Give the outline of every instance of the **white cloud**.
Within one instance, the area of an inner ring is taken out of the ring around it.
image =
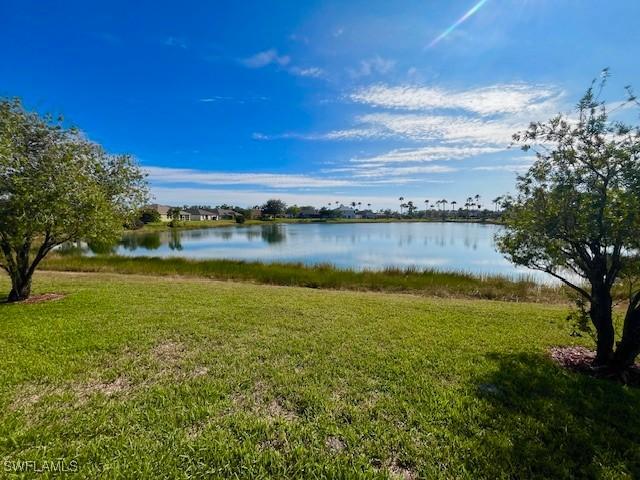
[[[377,164],[401,163],[420,162],[430,162],[444,160],[457,160],[475,156],[499,152],[504,150],[503,148],[493,147],[471,146],[455,146],[436,145],[427,147],[411,148],[403,148],[395,149],[383,154],[373,156],[354,158],[350,161],[354,163]]]
[[[164,41],[164,45],[183,49],[187,49],[188,47],[186,40],[183,39],[178,37],[168,36]]]
[[[558,100],[562,94],[556,89],[549,87],[524,84],[504,84],[458,91],[432,87],[374,85],[359,90],[351,94],[349,98],[356,102],[378,107],[407,110],[458,109],[481,115],[504,114],[547,112],[556,107]]]
[[[532,164],[506,164],[504,165],[482,166],[473,167],[472,170],[477,171],[490,171],[488,172],[497,171],[504,171],[516,173],[524,173],[528,171]]]
[[[383,58],[378,56],[369,59],[360,61],[360,62],[357,68],[352,68],[346,69],[352,78],[358,78],[372,75],[373,74],[386,74],[393,70],[396,62],[393,60]]]
[[[233,97],[223,96],[210,96],[212,97],[208,97],[199,99],[200,102],[206,103],[210,103],[222,101],[227,101],[234,100],[234,98]]]
[[[260,52],[259,52],[254,55],[240,60],[243,65],[249,68],[261,68],[273,64],[281,66],[285,66],[290,63],[290,57],[286,55],[280,55],[276,49],[270,49]]]
[[[288,71],[294,75],[305,77],[310,77],[317,78],[323,76],[325,72],[321,68],[317,67],[311,67],[303,68],[293,66]]]
[[[383,177],[385,178],[392,177],[431,174],[454,173],[457,169],[446,166],[433,165],[427,166],[388,167],[377,165],[360,165],[356,167],[347,167],[342,170],[350,170],[353,177],[358,178],[376,178]]]
[[[298,174],[256,173],[213,172],[189,169],[185,169],[149,166],[145,168],[149,179],[152,184],[171,184],[186,183],[204,185],[248,185],[261,186],[269,188],[314,188],[361,187],[384,184],[405,184],[417,181],[412,178],[388,178],[370,181],[356,180],[352,178],[329,178]]]
[[[250,206],[263,204],[268,198],[278,198],[290,204],[323,206],[336,201],[346,204],[352,201],[359,201],[364,204],[371,203],[374,208],[397,208],[398,203],[396,195],[390,196],[362,195],[355,193],[306,193],[280,192],[257,190],[194,188],[179,187],[175,188],[153,186],[151,192],[157,202],[172,205],[195,204],[209,204],[213,205],[225,203],[243,206]]]
[[[323,134],[311,134],[305,135],[287,134],[286,138],[300,138],[310,140],[333,140],[384,139],[396,138],[418,141],[440,141],[446,143],[462,142],[477,146],[492,146],[505,148],[510,144],[512,134],[527,125],[510,120],[486,120],[478,118],[455,116],[412,114],[374,113],[355,118],[360,125],[355,128],[331,131]],[[274,135],[268,138],[276,138]]]

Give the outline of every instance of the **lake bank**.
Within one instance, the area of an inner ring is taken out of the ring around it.
[[[238,223],[233,220],[201,221],[186,221],[176,222],[174,227],[169,226],[169,222],[163,222],[149,223],[140,228],[136,229],[127,230],[128,233],[142,233],[152,231],[170,231],[171,229],[186,230],[209,228],[214,228],[236,226],[238,227],[256,225],[289,224],[323,224],[384,223],[463,223],[486,224],[500,225],[503,223],[496,219],[479,219],[460,217],[449,217],[445,218],[392,218],[370,219],[325,218],[313,219],[289,218],[278,218],[271,220],[246,219],[243,223]]]
[[[341,269],[326,265],[307,266],[298,264],[263,263],[228,260],[193,260],[182,258],[127,257],[117,256],[97,256],[91,257],[53,255],[43,261],[42,269],[52,271],[93,272],[192,277],[250,282],[273,285],[342,290],[409,293],[428,296],[542,302],[567,303],[566,292],[561,287],[538,284],[530,280],[513,280],[498,276],[476,276],[468,274],[430,270],[418,271],[414,269],[390,269],[383,271],[356,271]]]

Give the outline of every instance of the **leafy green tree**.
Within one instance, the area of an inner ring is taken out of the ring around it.
[[[278,216],[282,216],[285,212],[286,208],[286,204],[282,200],[276,199],[269,199],[261,208],[264,215],[277,217]]]
[[[161,217],[160,213],[156,210],[152,208],[148,207],[144,207],[139,214],[138,220],[144,224],[152,223],[156,223],[161,221]]]
[[[27,111],[18,99],[0,99],[0,267],[8,273],[12,284],[8,301],[24,300],[30,296],[33,272],[52,249],[66,242],[81,240],[106,243],[117,240],[121,233],[123,223],[131,220],[148,197],[145,177],[130,156],[122,155],[109,155],[98,145],[89,141],[77,130],[63,127],[62,120]]]
[[[545,272],[558,279],[575,291],[596,332],[597,354],[594,364],[608,370],[622,371],[632,363],[640,351],[640,258],[638,254],[640,247],[640,128],[611,121],[609,108],[600,98],[606,79],[605,74],[600,85],[592,84],[577,106],[577,118],[556,117],[545,123],[532,123],[528,129],[515,135],[514,139],[526,150],[533,149],[538,159],[527,173],[519,178],[516,198],[507,198],[505,217],[506,229],[498,238],[499,249],[514,263]],[[614,349],[615,331],[612,315],[614,287],[622,292],[622,285],[629,296],[621,340]],[[638,104],[629,88],[628,105]]]
[[[292,216],[293,217],[297,217],[300,213],[301,209],[300,207],[296,205],[293,205],[286,208],[286,212],[287,214]]]

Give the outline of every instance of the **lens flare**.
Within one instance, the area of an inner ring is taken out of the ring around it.
[[[452,32],[460,25],[476,13],[488,0],[480,0],[460,18],[437,37],[431,41],[427,48],[432,48]]]

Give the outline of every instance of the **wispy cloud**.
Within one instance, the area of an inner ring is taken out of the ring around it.
[[[353,68],[348,68],[347,71],[352,78],[357,78],[369,76],[373,74],[386,74],[390,72],[394,69],[396,62],[393,60],[383,58],[379,56],[376,56],[372,58],[360,61],[357,67]]]
[[[156,201],[170,205],[195,204],[208,204],[213,205],[225,203],[246,206],[261,205],[268,199],[276,196],[289,204],[322,206],[332,202],[338,201],[346,204],[353,200],[359,201],[364,204],[371,203],[375,209],[397,207],[397,195],[384,196],[367,194],[363,195],[343,192],[321,193],[291,192],[278,192],[256,189],[229,189],[207,188],[179,187],[153,186],[152,193]]]
[[[405,110],[423,110],[446,109],[463,110],[480,115],[505,114],[545,112],[555,107],[562,92],[550,87],[521,84],[504,84],[458,91],[433,87],[376,85],[363,88],[351,94],[349,98],[354,102],[366,104],[377,107]]]
[[[465,146],[449,146],[437,145],[417,148],[401,148],[392,150],[386,153],[370,156],[350,159],[352,163],[375,164],[418,163],[422,163],[438,161],[457,160],[499,152],[505,150],[497,147]]]
[[[273,64],[281,66],[285,66],[289,64],[291,60],[288,55],[280,55],[276,49],[269,49],[255,54],[249,57],[241,59],[239,62],[248,68],[261,68]]]
[[[187,49],[188,47],[187,41],[184,39],[179,37],[169,36],[164,40],[163,44],[170,47],[174,47],[183,49]]]
[[[355,178],[379,178],[402,177],[418,175],[452,173],[458,171],[458,169],[446,166],[436,165],[423,166],[395,167],[382,166],[378,164],[369,165],[362,164],[351,167],[347,167],[325,170],[328,172],[339,172],[348,173]],[[426,179],[420,179],[421,182]]]
[[[235,99],[233,97],[225,96],[210,96],[212,97],[208,97],[199,99],[200,102],[205,103],[210,103],[224,101],[230,101]]]
[[[324,76],[324,70],[318,67],[311,67],[303,68],[295,66],[289,68],[289,72],[296,76],[318,78]]]
[[[406,178],[385,179],[370,181],[361,181],[350,178],[328,178],[308,175],[265,173],[247,173],[213,172],[190,169],[184,169],[150,166],[145,168],[149,179],[152,184],[190,184],[222,186],[227,185],[235,185],[260,186],[270,188],[310,188],[314,189],[344,187],[361,187],[379,184],[404,184],[412,182],[416,179]]]
[[[532,164],[502,164],[504,165],[481,166],[473,167],[472,170],[477,171],[485,171],[489,172],[500,171],[504,171],[516,173],[524,173],[529,170]]]

